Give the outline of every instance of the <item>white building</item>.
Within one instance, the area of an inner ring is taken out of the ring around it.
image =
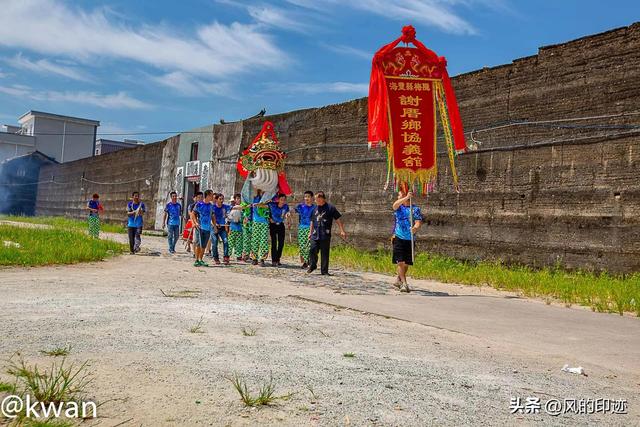
[[[95,152],[95,145],[97,129],[101,122],[98,121],[37,111],[30,110],[18,119],[19,126],[3,125],[4,132],[0,132],[0,161],[20,155],[38,151],[52,158],[61,163],[93,156]]]

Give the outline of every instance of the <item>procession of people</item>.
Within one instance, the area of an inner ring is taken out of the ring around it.
[[[271,267],[281,267],[287,229],[292,229],[292,216],[297,216],[297,239],[299,266],[310,274],[320,267],[320,274],[330,276],[329,265],[333,221],[338,225],[340,237],[346,241],[347,234],[338,209],[328,202],[324,192],[305,191],[302,201],[290,210],[286,194],[278,193],[267,203],[262,202],[262,191],[258,189],[251,204],[242,203],[241,193],[234,194],[230,204],[224,204],[224,195],[209,189],[204,192],[196,192],[191,203],[187,205],[184,227],[182,221],[183,206],[179,201],[178,192],[170,191],[170,200],[164,207],[162,227],[167,233],[168,254],[175,254],[182,227],[185,252],[192,253],[195,267],[208,267],[207,256],[216,264],[229,265],[232,257],[238,262],[244,262],[265,267],[267,255],[271,254]],[[392,239],[392,262],[397,265],[397,276],[393,286],[402,292],[411,292],[407,282],[407,270],[413,263],[415,252],[414,236],[423,223],[422,213],[419,207],[411,203],[412,193],[400,190],[397,199],[391,207],[395,218]],[[135,254],[141,250],[141,237],[146,207],[138,192],[134,192],[126,207],[128,236],[130,253]],[[89,235],[98,238],[100,224],[99,216],[103,208],[97,193],[87,202]],[[222,262],[219,255],[220,244],[222,244]]]
[[[281,267],[287,229],[292,229],[292,216],[297,215],[298,226],[297,241],[300,267],[310,274],[320,267],[320,275],[330,276],[329,264],[334,222],[338,225],[338,235],[346,241],[347,234],[338,209],[328,201],[324,192],[307,190],[293,210],[289,207],[288,197],[293,195],[285,174],[286,154],[280,147],[273,123],[265,121],[261,130],[250,145],[240,155],[236,164],[239,175],[245,179],[240,192],[232,195],[230,204],[225,203],[225,195],[210,189],[203,192],[197,191],[184,211],[176,190],[169,193],[170,201],[164,207],[162,228],[167,230],[168,254],[175,254],[184,215],[183,237],[186,251],[193,254],[193,267],[210,267],[207,258],[217,265],[230,265],[232,256],[238,261],[265,268],[270,253],[272,267]],[[394,217],[392,262],[397,265],[397,276],[394,285],[400,292],[410,292],[406,273],[415,260],[415,234],[423,222],[422,211],[412,203],[413,194],[407,182],[398,188],[398,197],[391,207]],[[130,254],[140,252],[142,232],[146,207],[135,190],[126,207]],[[90,234],[97,237],[96,224],[99,231],[99,214],[101,207],[96,194],[87,204]]]

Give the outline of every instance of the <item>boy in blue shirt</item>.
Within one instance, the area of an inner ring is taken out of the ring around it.
[[[262,196],[262,191],[258,189],[256,195],[253,200],[252,209],[252,228],[251,233],[252,239],[253,265],[258,265],[259,262],[264,268],[266,259],[269,249],[269,222],[268,220],[270,216],[268,205],[261,202]]]
[[[223,260],[225,265],[229,264],[228,226],[227,221],[227,215],[231,210],[231,206],[227,204],[224,204],[224,194],[218,194],[213,205],[214,221],[214,225],[212,239],[212,256],[216,264],[220,264],[218,246],[218,241],[221,240],[223,244]]]
[[[181,219],[182,206],[177,201],[177,193],[173,190],[170,194],[171,200],[165,207],[163,221],[163,229],[168,226],[168,238],[169,254],[175,254],[175,246],[179,238]]]
[[[146,211],[146,206],[140,199],[139,192],[135,191],[132,194],[132,200],[127,203],[127,211],[128,219],[127,224],[130,252],[130,253],[134,254],[140,251],[141,241],[141,236],[143,225],[143,215]]]
[[[206,190],[204,194],[204,200],[197,203],[194,207],[191,213],[191,218],[194,228],[194,251],[196,259],[193,265],[197,267],[201,266],[208,267],[208,264],[203,261],[204,253],[210,238],[212,226],[212,222],[213,206],[212,202],[214,194],[212,190]]]
[[[271,246],[272,266],[278,266],[282,265],[280,261],[283,250],[285,239],[286,230],[285,225],[285,220],[287,223],[287,227],[290,227],[290,210],[288,204],[286,204],[286,195],[282,194],[278,194],[275,199],[276,200],[269,203],[270,218],[269,219],[269,228],[271,240]]]
[[[299,216],[299,221],[297,239],[299,248],[300,260],[303,269],[308,268],[309,263],[310,245],[309,232],[311,220],[311,214],[316,205],[312,203],[314,195],[312,191],[305,191],[304,196],[304,203],[300,203],[296,206],[295,211]]]
[[[410,192],[405,193],[402,189],[398,194],[398,198],[393,204],[394,215],[395,219],[392,262],[397,265],[397,280],[393,285],[402,292],[410,292],[407,282],[406,275],[409,266],[413,264],[412,235],[422,226],[423,218],[419,207],[411,204],[411,198],[413,194]],[[413,218],[414,224],[410,223]]]

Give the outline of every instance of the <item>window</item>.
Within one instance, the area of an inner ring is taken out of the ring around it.
[[[198,160],[198,142],[193,142],[191,145],[190,161],[193,161]]]

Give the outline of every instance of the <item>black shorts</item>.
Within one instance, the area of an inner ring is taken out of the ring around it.
[[[393,241],[392,261],[395,265],[399,262],[403,262],[409,265],[413,265],[412,256],[411,240],[398,239],[400,238],[394,236]]]

